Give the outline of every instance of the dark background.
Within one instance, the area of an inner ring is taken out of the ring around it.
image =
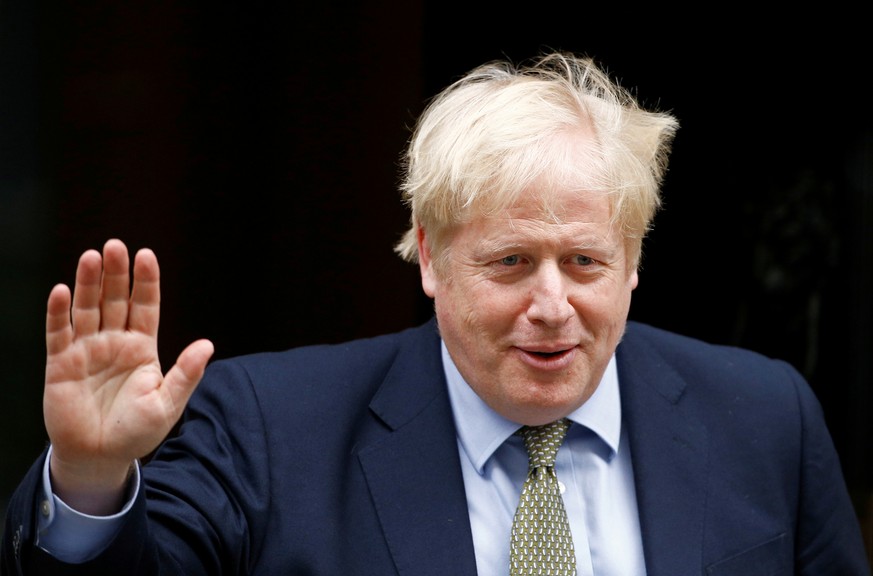
[[[46,440],[41,420],[44,302],[54,282],[72,283],[78,255],[114,236],[132,248],[152,247],[162,263],[163,307],[160,347],[167,368],[186,343],[203,336],[215,341],[217,357],[376,334],[421,322],[430,315],[430,303],[421,295],[417,267],[401,262],[391,251],[409,218],[397,195],[398,160],[412,124],[428,97],[470,68],[492,58],[526,59],[547,48],[578,51],[596,58],[648,106],[674,112],[681,124],[664,190],[665,207],[648,242],[631,317],[712,341],[740,345],[789,360],[805,374],[820,398],[862,517],[873,485],[870,467],[873,363],[873,118],[870,88],[871,49],[863,15],[834,7],[780,14],[767,22],[754,10],[664,13],[663,9],[582,9],[556,3],[516,11],[504,4],[430,0],[292,3],[159,0],[148,2],[0,2],[0,508]]]

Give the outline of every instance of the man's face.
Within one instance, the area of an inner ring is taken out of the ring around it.
[[[559,194],[555,217],[544,214],[540,199],[534,194],[501,213],[478,217],[460,227],[448,240],[449,253],[444,270],[434,270],[425,230],[419,235],[423,289],[434,300],[437,320],[448,351],[467,382],[488,405],[503,416],[520,424],[538,425],[563,417],[584,403],[595,390],[624,331],[632,293],[638,281],[635,265],[628,261],[624,239],[610,225],[610,203],[604,195]]]

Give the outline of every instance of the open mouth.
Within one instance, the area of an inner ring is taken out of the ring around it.
[[[564,350],[559,350],[561,351],[547,352],[543,352],[535,351],[529,352],[532,354],[544,358],[551,358],[559,356],[567,352]]]
[[[531,369],[553,373],[556,371],[563,371],[569,368],[577,357],[578,347],[570,347],[557,350],[551,350],[520,348],[515,349],[519,352],[518,358]]]

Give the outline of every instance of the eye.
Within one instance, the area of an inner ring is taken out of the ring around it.
[[[589,266],[595,263],[594,259],[584,255],[580,254],[575,254],[571,258],[572,263],[581,266]]]
[[[520,261],[520,257],[517,255],[510,255],[500,259],[500,264],[507,266],[513,266],[517,265]]]

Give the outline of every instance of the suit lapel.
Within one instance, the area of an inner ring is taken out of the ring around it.
[[[435,328],[424,338],[413,340],[400,354],[371,405],[372,410],[390,430],[388,435],[361,449],[359,457],[385,536],[399,574],[403,576],[476,575],[476,566],[453,418],[445,384],[438,337]]]
[[[686,382],[672,370],[664,358],[630,330],[619,347],[617,355],[623,412],[623,422],[627,428],[632,457],[643,544],[648,576],[664,576],[699,573],[702,565],[702,541],[708,467],[708,436],[704,426],[682,401],[686,390]]]

